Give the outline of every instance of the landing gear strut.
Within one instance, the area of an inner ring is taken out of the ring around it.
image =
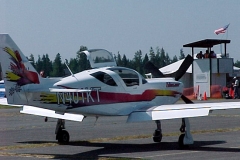
[[[193,144],[194,141],[193,140],[192,136],[190,132],[190,126],[189,119],[187,118],[182,118],[182,124],[180,128],[181,135],[179,137],[178,143],[180,147],[183,147],[188,145]]]
[[[64,144],[69,142],[70,137],[69,134],[65,129],[65,120],[61,119],[58,119],[55,132],[56,136],[56,141],[57,139],[59,143],[64,143]]]
[[[157,125],[157,129],[155,131],[153,135],[153,141],[156,142],[161,142],[162,138],[161,122],[160,120],[159,120],[157,120],[155,121]]]

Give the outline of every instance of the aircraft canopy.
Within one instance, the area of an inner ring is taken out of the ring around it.
[[[87,58],[89,61],[92,68],[98,68],[103,67],[116,66],[116,63],[114,59],[112,54],[108,51],[103,49],[95,49],[91,50],[84,51],[81,53],[85,53],[87,57]]]

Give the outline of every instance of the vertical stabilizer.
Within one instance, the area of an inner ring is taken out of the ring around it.
[[[27,98],[25,94],[25,92],[31,84],[39,84],[41,79],[38,73],[37,72],[21,51],[8,34],[0,34],[0,61],[2,69],[3,78],[5,83],[5,88],[7,99],[9,104],[27,104]]]

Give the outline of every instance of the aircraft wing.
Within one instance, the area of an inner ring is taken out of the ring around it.
[[[154,120],[174,119],[177,118],[188,118],[193,117],[208,116],[210,112],[211,111],[215,110],[236,109],[240,109],[240,102],[223,102],[219,103],[205,103],[185,104],[181,104],[165,105],[157,106],[149,108],[143,108],[139,110],[137,110],[131,113],[128,118],[127,122],[136,122]]]
[[[19,112],[21,113],[35,115],[54,118],[61,119],[63,119],[68,120],[81,122],[84,118],[84,116],[79,114],[76,114],[66,113],[62,115],[63,114],[58,114],[54,112],[56,111],[41,108],[30,106],[23,106],[22,110]]]

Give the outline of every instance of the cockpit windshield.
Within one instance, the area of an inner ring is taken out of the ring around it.
[[[90,63],[92,68],[106,67],[111,66],[116,66],[116,63],[112,55],[109,51],[102,49],[96,49],[92,50],[84,51],[82,52],[86,54],[88,59]]]
[[[104,72],[99,71],[91,74],[89,75],[91,75],[100,81],[110,86],[117,86],[117,85],[113,78],[108,74]]]
[[[114,62],[113,57],[105,50],[96,50],[98,51],[91,52],[91,57],[94,62],[95,63],[99,63],[110,62]]]
[[[128,87],[132,86],[139,85],[139,76],[135,71],[123,68],[109,68],[109,70],[113,71],[119,75],[126,85]]]

